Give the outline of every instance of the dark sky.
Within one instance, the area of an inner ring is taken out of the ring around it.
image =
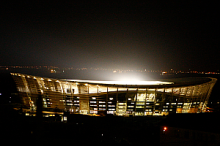
[[[53,3],[28,2],[24,3],[21,1],[16,3],[10,2],[3,2],[1,5],[0,30],[0,65],[45,65],[83,67],[123,68],[171,69],[182,70],[186,69],[197,70],[211,70],[215,71],[220,69],[219,48],[219,12],[218,4],[213,1],[208,3],[179,1],[178,2],[172,1],[162,3],[150,2],[119,2],[105,1],[105,3],[98,3],[86,1],[85,3],[69,3],[52,1]]]

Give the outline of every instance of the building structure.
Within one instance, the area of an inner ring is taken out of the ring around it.
[[[206,107],[213,87],[217,80],[218,79],[212,78],[199,77],[197,78],[183,78],[158,81],[121,82],[119,81],[102,81],[80,80],[65,79],[61,80],[48,78],[40,77],[18,73],[10,73],[10,76],[13,78],[16,89],[16,93],[12,93],[17,100],[12,100],[17,102],[15,108],[20,109],[27,115],[36,116],[37,107],[41,106],[42,108],[43,116],[48,117],[57,114],[61,115],[65,112],[69,112],[73,114],[97,115],[104,114],[111,114],[119,116],[161,116],[176,113],[201,113],[206,111]]]

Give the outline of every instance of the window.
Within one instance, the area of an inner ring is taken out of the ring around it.
[[[107,114],[114,114],[114,112],[112,111],[107,111]]]
[[[125,105],[125,103],[119,103],[119,105]]]
[[[128,106],[128,108],[133,108],[135,106]]]
[[[136,108],[144,108],[144,106],[136,106]]]
[[[152,108],[152,106],[146,106],[146,108]]]
[[[67,105],[74,105],[71,103],[67,103]]]

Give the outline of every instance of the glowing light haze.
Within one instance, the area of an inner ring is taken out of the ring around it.
[[[103,81],[87,80],[81,80],[67,79],[66,81],[80,82],[85,83],[102,84],[106,84],[121,85],[159,85],[170,84],[174,84],[173,82],[169,82],[155,81],[128,81],[130,80],[124,81]]]

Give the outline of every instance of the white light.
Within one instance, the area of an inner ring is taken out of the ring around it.
[[[169,82],[155,81],[137,81],[133,80],[119,81],[103,81],[87,80],[70,80],[72,79],[68,80],[69,81],[85,82],[90,83],[94,83],[98,84],[96,83],[103,84],[110,84],[125,85],[158,85],[169,84],[173,84],[173,82]],[[85,84],[86,86],[89,84]]]

